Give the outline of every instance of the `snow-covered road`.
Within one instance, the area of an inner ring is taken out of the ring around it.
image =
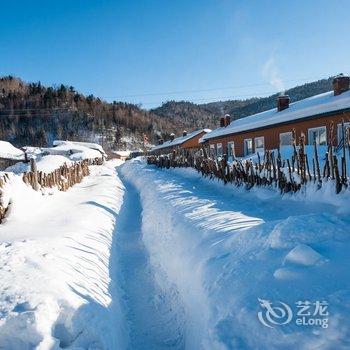
[[[22,186],[15,194],[8,220],[0,226],[0,349],[148,349],[152,350],[173,349],[344,349],[350,345],[350,312],[350,221],[343,197],[339,196],[334,205],[313,196],[300,194],[290,197],[268,189],[247,190],[205,179],[191,169],[160,170],[135,159],[115,169],[112,164],[92,168],[92,175],[66,193],[55,193],[51,196],[41,196]],[[296,325],[297,301],[328,301],[329,327]],[[267,327],[258,321],[258,312],[265,311],[258,300],[268,300],[277,306],[280,301],[290,306],[294,318],[287,324]]]
[[[118,267],[119,273],[117,278],[123,291],[124,312],[127,325],[129,342],[128,349],[183,349],[183,330],[184,326],[183,311],[174,286],[169,285],[165,288],[159,288],[150,264],[149,254],[142,240],[142,208],[138,191],[127,181],[123,178],[126,189],[126,194],[115,231],[117,245]]]

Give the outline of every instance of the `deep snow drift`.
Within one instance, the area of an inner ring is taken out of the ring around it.
[[[250,191],[204,179],[192,169],[160,170],[136,160],[123,165],[122,173],[139,191],[143,210],[141,227],[143,243],[148,251],[153,275],[156,280],[165,281],[164,290],[167,295],[167,285],[172,285],[181,304],[185,320],[183,332],[185,348],[190,349],[305,349],[316,348],[323,349],[348,348],[350,337],[350,254],[350,220],[344,203],[348,203],[348,197],[339,196],[335,205],[329,204],[329,197],[325,191],[316,195],[301,193],[293,197],[262,188]],[[320,325],[297,325],[296,318],[300,310],[298,302],[311,302],[305,310],[322,319],[327,312],[327,328]],[[275,308],[268,315],[276,314],[276,322],[265,325],[258,318],[259,312],[266,317],[269,302],[277,308],[282,301],[293,313],[293,318],[283,320],[286,324],[277,324],[283,310]],[[329,303],[320,311],[315,309],[323,302]]]
[[[0,349],[54,349],[71,347],[88,349],[115,349],[123,346],[123,335],[119,328],[121,315],[118,294],[118,286],[113,283],[113,265],[114,259],[112,245],[114,226],[122,201],[124,188],[112,165],[91,167],[91,175],[66,192],[54,191],[52,195],[41,195],[25,185],[19,176],[11,176],[11,203],[9,216],[0,226],[0,279],[1,283],[0,306]]]

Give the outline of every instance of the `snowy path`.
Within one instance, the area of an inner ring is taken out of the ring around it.
[[[120,273],[120,284],[124,294],[124,307],[125,317],[129,326],[129,343],[128,348],[133,350],[144,349],[178,349],[183,348],[183,335],[180,304],[176,298],[176,291],[170,287],[165,291],[160,289],[154,276],[149,261],[149,255],[142,241],[142,209],[138,192],[129,182],[123,181],[126,188],[126,194],[115,231],[117,243],[118,268]]]

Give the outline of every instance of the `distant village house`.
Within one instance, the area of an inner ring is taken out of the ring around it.
[[[197,150],[203,146],[199,142],[200,138],[212,131],[209,129],[201,129],[188,133],[184,130],[182,135],[176,138],[174,133],[170,135],[170,140],[165,141],[160,139],[158,145],[151,149],[150,153],[156,155],[170,153],[176,149]]]

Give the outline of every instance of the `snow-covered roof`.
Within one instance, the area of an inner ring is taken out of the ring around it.
[[[65,148],[69,148],[73,149],[74,147],[72,146],[81,146],[87,148],[88,148],[99,151],[102,155],[106,156],[106,154],[101,145],[95,143],[87,142],[68,141],[67,139],[66,141],[60,140],[55,140],[54,142],[53,140],[53,145],[56,147],[60,146],[62,149]]]
[[[10,159],[17,160],[23,160],[25,156],[23,151],[15,147],[10,143],[5,141],[0,141],[0,158]]]
[[[121,157],[128,157],[130,155],[131,151],[128,150],[126,151],[119,150],[117,151],[112,152],[114,153]]]
[[[229,126],[217,128],[210,133],[204,135],[200,140],[200,142],[213,138],[221,136],[255,129],[268,126],[289,122],[300,119],[328,113],[342,110],[350,108],[350,91],[347,91],[335,97],[333,91],[324,93],[307,98],[290,104],[289,108],[279,112],[275,108],[256,114],[236,120],[232,121]]]
[[[181,135],[173,140],[169,140],[160,145],[158,145],[151,149],[151,152],[156,150],[165,148],[169,147],[178,146],[198,135],[202,133],[202,132],[206,133],[206,134],[211,132],[211,129],[199,129],[187,134],[186,136]]]

